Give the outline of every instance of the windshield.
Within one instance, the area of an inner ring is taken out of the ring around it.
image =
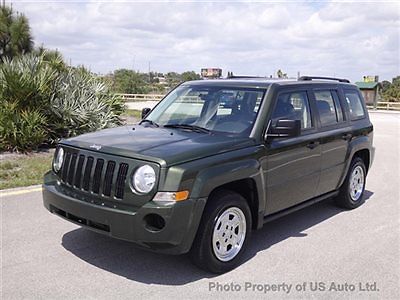
[[[159,105],[158,104],[146,118],[159,126],[164,126],[174,128],[188,128],[190,127],[206,129],[208,131],[244,135],[248,135],[252,129],[256,116],[265,93],[265,89],[251,88],[239,88],[216,86],[182,85],[172,91]]]

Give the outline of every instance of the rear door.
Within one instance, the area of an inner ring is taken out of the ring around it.
[[[284,119],[301,120],[302,128],[301,135],[296,137],[268,139],[266,144],[267,152],[266,182],[267,190],[267,203],[266,212],[269,214],[279,211],[314,197],[319,180],[321,147],[319,146],[318,137],[315,120],[312,113],[309,94],[307,90],[294,90],[278,93],[269,126],[274,125],[278,119]]]
[[[352,139],[351,128],[343,108],[344,103],[340,98],[340,90],[335,88],[313,89],[313,95],[318,113],[318,124],[320,133],[321,157],[321,172],[320,179],[317,190],[317,196],[334,190],[338,188],[338,183],[342,175],[345,165],[346,157],[349,143]]]

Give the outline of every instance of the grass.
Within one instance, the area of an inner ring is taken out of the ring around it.
[[[51,169],[51,163],[53,156],[53,152],[49,153],[38,153],[27,155],[18,155],[12,158],[7,158],[6,160],[0,161],[0,190],[10,188],[26,186],[40,184],[43,182],[43,176],[47,171]]]
[[[133,117],[140,120],[141,118],[141,111],[139,110],[126,109],[124,113],[123,112],[122,117]]]

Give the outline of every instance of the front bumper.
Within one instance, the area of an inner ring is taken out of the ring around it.
[[[81,200],[76,197],[72,197],[62,192],[62,188],[58,185],[56,180],[51,171],[45,175],[43,189],[43,202],[45,207],[51,212],[59,216],[83,227],[116,238],[133,242],[140,246],[149,250],[170,254],[181,254],[189,251],[198,227],[203,210],[205,205],[206,199],[190,199],[170,205],[160,205],[151,201],[134,211],[121,210],[90,203]],[[145,217],[151,214],[156,214],[162,217],[165,221],[165,226],[160,230],[155,230],[146,225]]]

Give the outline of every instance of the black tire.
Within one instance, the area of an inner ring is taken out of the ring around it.
[[[250,236],[252,223],[251,214],[247,201],[240,194],[226,190],[219,190],[209,198],[206,206],[194,241],[190,252],[190,256],[193,263],[200,268],[213,273],[224,273],[237,267],[241,262]],[[245,217],[246,231],[243,243],[238,253],[233,258],[228,261],[222,261],[218,259],[213,248],[213,235],[217,220],[219,219],[221,215],[229,209],[234,209],[239,208]]]
[[[359,157],[354,157],[352,161],[344,182],[343,183],[340,189],[339,195],[335,199],[337,205],[343,208],[349,209],[353,209],[358,207],[364,203],[364,193],[366,182],[366,173],[367,175],[365,164],[363,160]],[[353,172],[357,168],[358,170],[362,169],[363,185],[361,190],[361,194],[355,199],[351,196],[350,187]]]

